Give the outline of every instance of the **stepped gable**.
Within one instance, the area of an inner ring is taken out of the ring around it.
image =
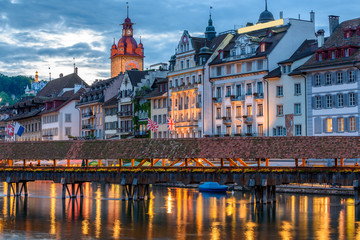
[[[360,18],[355,19],[342,22],[336,29],[332,35],[327,39],[322,47],[317,50],[317,52],[326,51],[333,49],[339,48],[339,49],[346,46],[350,46],[354,47],[355,51],[348,57],[338,57],[334,59],[330,58],[326,58],[319,62],[316,58],[316,54],[309,59],[306,63],[299,68],[300,70],[311,69],[321,67],[327,67],[339,65],[352,64],[356,61],[360,61],[360,38],[358,34],[360,33]],[[354,30],[354,34],[349,38],[344,38],[344,30],[349,29]]]
[[[85,87],[89,87],[88,84],[75,73],[73,73],[60,78],[58,78],[48,82],[44,88],[37,94],[37,96],[42,97],[49,97],[58,96],[64,88],[74,88],[74,85],[84,85]]]

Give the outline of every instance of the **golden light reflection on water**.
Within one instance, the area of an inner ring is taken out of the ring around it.
[[[64,232],[75,231],[74,239],[90,238],[109,239],[131,238],[140,239],[162,239],[168,237],[179,239],[264,239],[270,235],[274,239],[354,239],[355,235],[360,240],[360,223],[354,223],[355,215],[354,199],[350,198],[329,197],[282,194],[277,195],[278,201],[276,205],[250,205],[250,194],[237,193],[221,196],[198,193],[195,189],[153,188],[149,200],[141,201],[120,201],[121,189],[119,185],[106,186],[86,184],[84,190],[85,197],[83,201],[78,198],[74,204],[68,199],[62,211],[61,200],[57,198],[56,192],[61,192],[61,185],[52,183],[38,183],[29,187],[30,193],[43,191],[46,197],[38,198],[34,195],[29,197],[28,211],[23,207],[27,204],[24,198],[4,197],[0,199],[0,234],[15,228],[19,231],[26,231],[31,233],[41,231],[41,223],[49,237],[60,239],[69,237]],[[29,219],[34,219],[33,215],[44,217],[43,223],[39,220],[35,223]],[[5,183],[2,190],[6,196],[7,191]],[[75,227],[79,228],[76,233]]]
[[[51,235],[55,235],[56,233],[56,187],[55,183],[52,183],[50,189],[50,198],[51,196],[50,203],[50,233]]]

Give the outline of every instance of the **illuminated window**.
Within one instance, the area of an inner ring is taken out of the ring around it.
[[[258,116],[263,116],[263,105],[262,104],[258,104]]]
[[[252,105],[247,105],[247,113],[248,117],[251,117],[253,115],[252,110]]]
[[[238,125],[237,124],[236,129],[237,134],[241,134],[241,125]]]
[[[227,107],[226,110],[226,117],[231,118],[231,107]]]
[[[221,119],[221,108],[217,108],[216,114],[216,118],[219,119]]]
[[[355,117],[351,117],[349,118],[350,126],[350,130],[351,132],[356,131]]]
[[[261,44],[260,48],[260,52],[265,52],[265,43]]]
[[[283,105],[277,105],[277,116],[283,116]]]
[[[231,135],[231,126],[227,126],[226,129],[226,134]]]
[[[241,117],[241,106],[237,106],[236,109],[236,117]]]
[[[332,131],[333,133],[333,125],[332,118],[327,118],[326,121],[326,128],[327,132],[331,133]]]
[[[344,118],[338,118],[338,131],[340,132],[344,132]]]
[[[259,136],[263,136],[263,124],[259,124],[258,127],[258,132]]]

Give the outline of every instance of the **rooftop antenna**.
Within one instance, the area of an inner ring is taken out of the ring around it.
[[[49,66],[49,81],[51,81],[51,70]]]
[[[211,5],[210,8],[210,12],[209,10],[210,14],[209,13],[210,20],[212,17],[212,11],[211,11],[213,7]]]
[[[76,68],[75,57],[73,57],[73,61],[74,69],[74,73],[76,73]]]

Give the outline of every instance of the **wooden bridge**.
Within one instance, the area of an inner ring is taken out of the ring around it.
[[[21,195],[23,190],[26,195],[28,181],[49,180],[63,184],[63,198],[67,195],[72,198],[78,195],[83,196],[82,189],[83,182],[101,182],[122,184],[123,188],[122,199],[143,199],[149,194],[149,184],[169,182],[197,183],[209,181],[251,187],[254,196],[253,201],[267,203],[275,200],[275,189],[276,185],[292,183],[332,183],[347,186],[354,186],[355,192],[356,204],[360,204],[360,191],[359,187],[360,169],[354,167],[344,166],[344,159],[360,158],[360,137],[316,137],[244,138],[233,138],[172,139],[117,140],[113,141],[68,141],[0,143],[0,159],[6,162],[6,166],[0,169],[0,180],[5,181],[10,185],[8,195],[12,193],[17,196]],[[330,168],[315,168],[306,166],[306,159],[334,159],[334,166]],[[85,166],[81,168],[67,167],[57,167],[57,160],[67,160],[70,166],[70,159],[79,159],[84,160]],[[270,159],[293,159],[295,167],[269,167]],[[116,163],[115,167],[103,167],[93,168],[89,166],[89,161],[94,159],[100,162],[109,159]],[[53,167],[33,166],[28,166],[27,160],[53,160]],[[13,160],[23,160],[23,167],[13,167]],[[255,161],[257,166],[248,167],[249,160]],[[262,158],[265,164],[264,168],[260,165]]]

